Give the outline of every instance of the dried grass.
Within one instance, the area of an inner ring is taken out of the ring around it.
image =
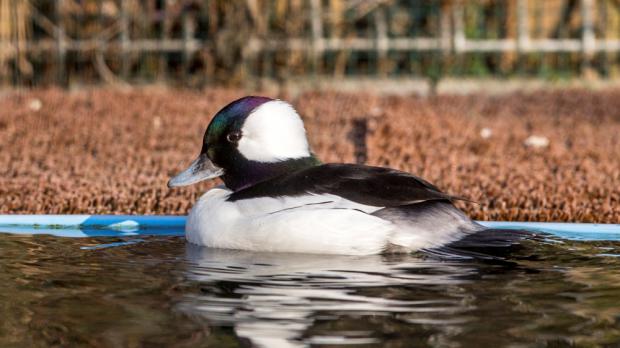
[[[4,77],[9,75],[9,61],[14,61],[16,69],[22,74],[29,77],[33,74],[33,68],[31,64],[27,59],[25,52],[25,47],[26,41],[31,35],[31,29],[29,25],[30,17],[30,9],[28,0],[0,0],[0,83]]]
[[[326,162],[354,161],[354,150],[350,135],[355,119],[368,118],[368,160],[369,164],[396,167],[420,175],[448,192],[465,196],[480,203],[460,205],[474,218],[496,220],[569,221],[620,223],[620,91],[595,92],[576,90],[572,91],[491,96],[388,97],[362,94],[306,93],[293,100],[306,122],[314,150]],[[245,94],[238,90],[211,89],[203,92],[148,90],[125,92],[103,89],[68,93],[54,89],[0,95],[0,213],[185,214],[199,194],[215,183],[205,183],[187,188],[171,190],[166,187],[167,179],[185,166],[198,153],[203,132],[212,115],[226,103]],[[524,140],[531,135],[545,136],[551,141],[547,148],[525,147]],[[489,139],[479,135],[483,127],[493,130]]]

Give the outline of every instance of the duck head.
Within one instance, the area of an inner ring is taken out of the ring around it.
[[[187,169],[171,179],[168,183],[169,187],[185,186],[209,179],[220,177],[228,188],[235,191],[248,187],[265,180],[297,170],[320,164],[310,150],[302,120],[293,107],[286,102],[265,97],[249,96],[234,101],[223,108],[213,118],[204,135],[202,149],[198,158],[193,161]]]

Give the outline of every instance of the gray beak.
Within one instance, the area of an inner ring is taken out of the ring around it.
[[[224,174],[224,170],[214,165],[204,152],[197,159],[192,162],[188,168],[171,179],[169,180],[168,185],[170,188],[190,185],[201,181],[218,177]]]

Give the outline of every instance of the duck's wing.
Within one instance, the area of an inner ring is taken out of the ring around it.
[[[335,195],[360,204],[378,207],[394,207],[434,200],[453,200],[461,198],[443,193],[438,188],[424,180],[408,173],[387,168],[348,164],[326,164],[305,169],[285,176],[269,180],[231,194],[228,200],[234,201],[259,197],[270,197],[301,196],[310,194],[317,195]]]

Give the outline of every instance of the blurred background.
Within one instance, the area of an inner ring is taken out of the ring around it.
[[[581,222],[620,224],[620,0],[4,0],[0,0],[0,214],[104,214],[185,215],[205,191],[222,182],[211,180],[172,190],[165,184],[199,155],[205,130],[213,116],[228,103],[247,95],[262,95],[291,102],[303,119],[312,150],[322,162],[355,163],[396,168],[422,177],[447,193],[472,200],[455,202],[470,218],[490,221]],[[79,238],[8,236],[0,230],[0,347],[249,347],[363,346],[368,347],[620,347],[620,249],[615,226],[571,226],[589,233],[575,233],[573,238],[592,238],[592,242],[560,240],[525,244],[506,263],[410,259],[405,255],[346,259],[203,250],[188,246],[183,239],[165,235]],[[129,227],[134,219],[122,219],[118,225]],[[35,224],[36,234],[49,231]]]
[[[444,78],[486,77],[499,78],[520,77],[553,80],[580,77],[591,79],[614,79],[619,75],[620,54],[620,0],[445,0],[413,1],[391,0],[238,0],[147,0],[0,0],[0,84],[7,86],[76,86],[88,84],[139,84],[160,83],[178,86],[197,87],[220,85],[259,88],[266,83],[314,83],[321,80],[373,78],[380,79],[411,78],[430,83],[431,88]]]
[[[440,0],[418,1],[386,0],[147,0],[0,0],[0,213],[185,214],[200,194],[216,183],[210,182],[172,191],[165,186],[168,179],[195,158],[208,121],[221,107],[244,95],[257,94],[287,100],[297,108],[306,125],[313,150],[324,162],[353,162],[392,167],[418,174],[446,191],[481,203],[461,205],[474,218],[491,220],[620,222],[620,9],[620,0]]]

